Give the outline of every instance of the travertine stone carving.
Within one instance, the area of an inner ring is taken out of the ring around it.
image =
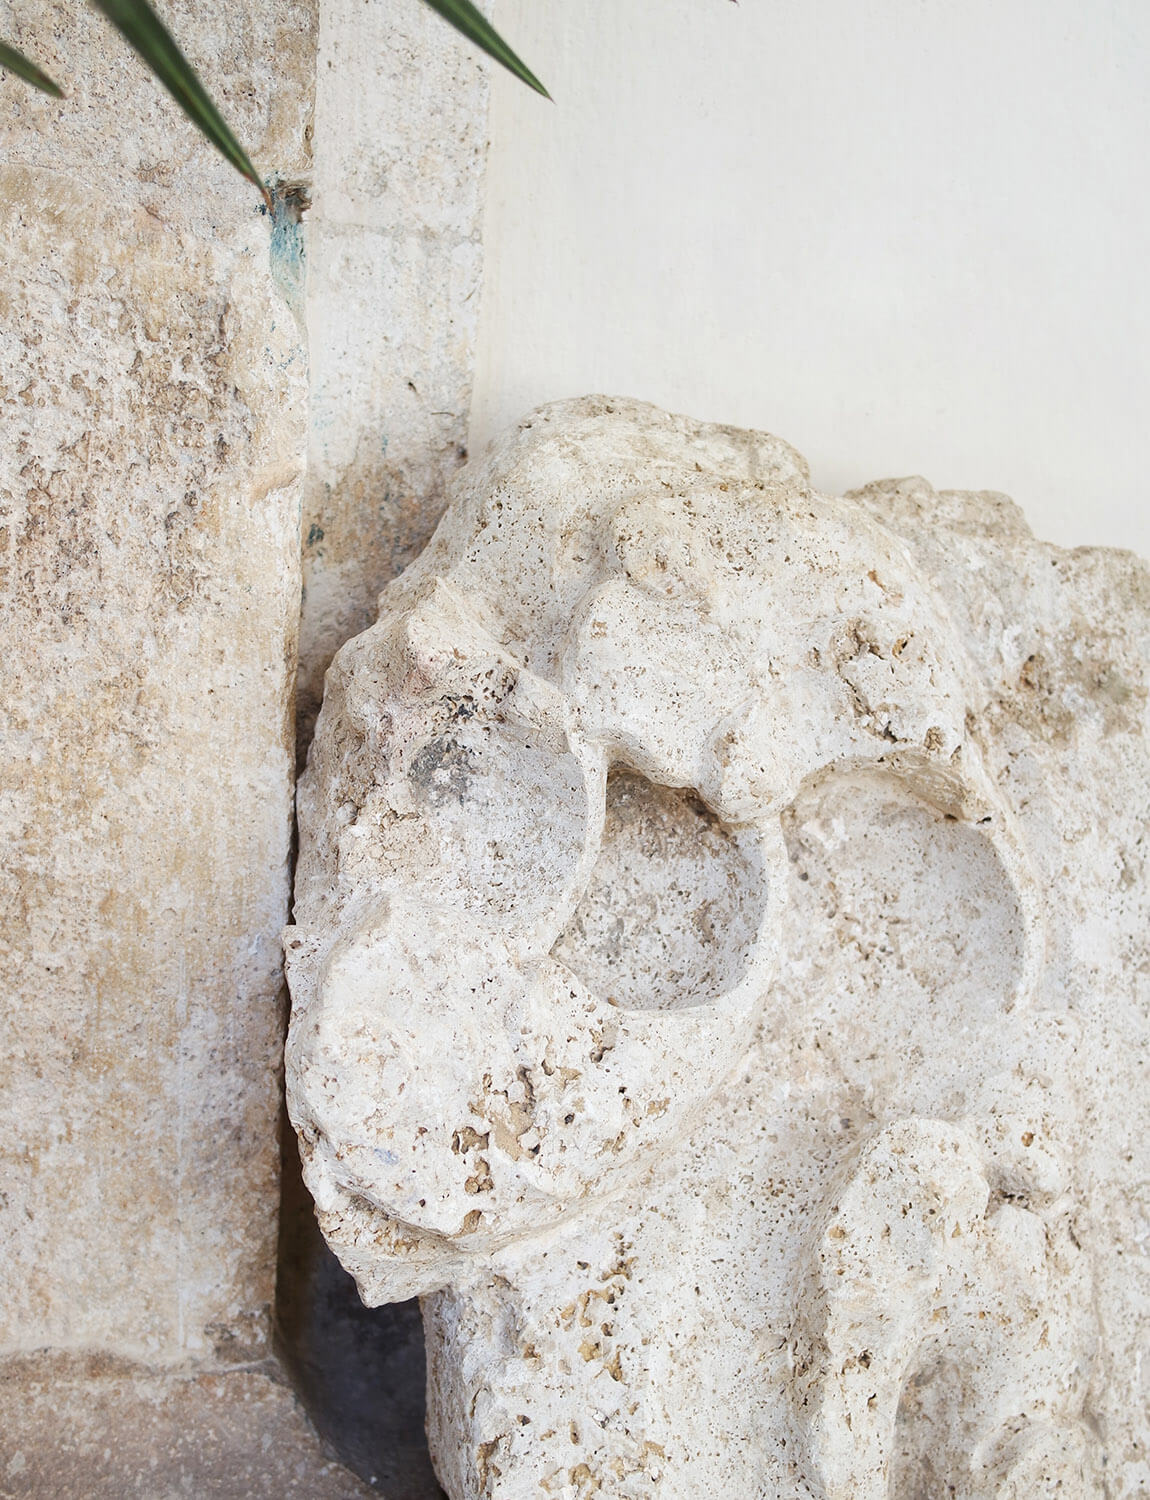
[[[298,327],[279,290],[291,239],[224,159],[209,148],[96,11],[18,0],[0,29],[69,87],[59,106],[5,74],[0,83],[0,911],[0,1360],[49,1349],[81,1356],[100,1351],[148,1369],[200,1361],[249,1364],[269,1353],[278,1194],[279,936],[290,893],[294,644],[299,608],[298,520],[306,439],[306,364]],[[204,10],[179,18],[180,41],[199,67],[254,158],[292,174],[306,170],[313,17],[309,0],[258,0],[242,14]],[[11,1422],[0,1412],[0,1474],[11,1452]]]
[[[323,1229],[371,1303],[424,1294],[433,1456],[451,1497],[824,1497],[1134,1497],[1147,1487],[1148,900],[1144,866],[1150,781],[1146,742],[1150,569],[1126,553],[1060,552],[1033,541],[1009,500],[896,481],[833,500],[811,491],[802,458],[776,438],[691,422],[636,403],[588,399],[540,410],[458,484],[454,503],[423,556],[383,593],[380,620],[336,658],[304,786],[297,923],[286,936],[294,1006],[288,1056],[289,1099]]]

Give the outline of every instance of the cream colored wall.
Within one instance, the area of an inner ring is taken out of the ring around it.
[[[1111,543],[1150,553],[1149,204],[1144,167],[1150,130],[1150,11],[1141,0],[867,0],[498,0],[497,22],[555,94],[551,107],[503,75],[492,79],[484,288],[472,421],[472,451],[535,403],[592,390],[636,395],[702,417],[773,429],[804,450],[820,486],[838,491],[875,477],[921,471],[940,487],[993,487],[1015,495],[1039,533],[1061,543]]]

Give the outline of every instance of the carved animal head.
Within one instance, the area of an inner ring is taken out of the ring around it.
[[[324,1231],[370,1302],[393,1300],[449,1283],[470,1259],[546,1228],[578,1208],[631,1185],[702,1116],[760,1023],[771,1026],[776,937],[788,880],[783,818],[833,780],[831,821],[885,785],[959,825],[1019,915],[1009,992],[986,1003],[1010,1005],[1030,987],[1041,941],[1018,840],[968,727],[983,698],[955,626],[896,538],[856,503],[815,495],[798,454],[774,438],[690,422],[635,403],[589,401],[537,412],[491,459],[464,472],[451,507],[425,554],[382,594],[379,624],[344,647],[332,667],[309,769],[301,787],[297,924],[285,938],[294,1006],[288,1050],[288,1100]]]

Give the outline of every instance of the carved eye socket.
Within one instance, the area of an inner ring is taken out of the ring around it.
[[[854,772],[834,775],[805,790],[783,821],[793,874],[788,947],[799,968],[798,987],[809,993],[811,973],[819,974],[828,1023],[848,1023],[857,1006],[872,1014],[868,996],[881,993],[884,1004],[868,1023],[867,1045],[892,1059],[934,1054],[947,1046],[958,1048],[968,1028],[991,1023],[1012,1006],[1026,970],[1029,938],[1026,918],[1015,883],[994,843],[993,828],[952,818],[916,794],[913,786],[890,774]],[[837,1031],[842,1038],[852,1035],[849,1025]]]
[[[399,884],[405,892],[415,886],[430,900],[513,922],[518,931],[545,917],[569,885],[584,842],[588,803],[582,768],[569,751],[560,751],[531,728],[463,716],[426,742],[412,755],[405,779],[412,805],[422,816],[400,825],[404,860]]]
[[[746,972],[767,905],[767,877],[751,836],[725,829],[694,792],[656,785],[635,771],[619,768],[608,775],[605,820],[599,857],[575,914],[551,952],[597,994],[622,1008],[633,1010],[675,1010],[713,1001],[736,985]]]

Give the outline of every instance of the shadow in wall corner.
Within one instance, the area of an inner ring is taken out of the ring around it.
[[[282,1184],[276,1312],[277,1350],[318,1433],[347,1467],[391,1500],[447,1500],[432,1470],[425,1431],[426,1370],[423,1329],[417,1300],[369,1310],[361,1303],[353,1281],[323,1241],[301,1173],[294,1131],[284,1113],[281,1124]]]

